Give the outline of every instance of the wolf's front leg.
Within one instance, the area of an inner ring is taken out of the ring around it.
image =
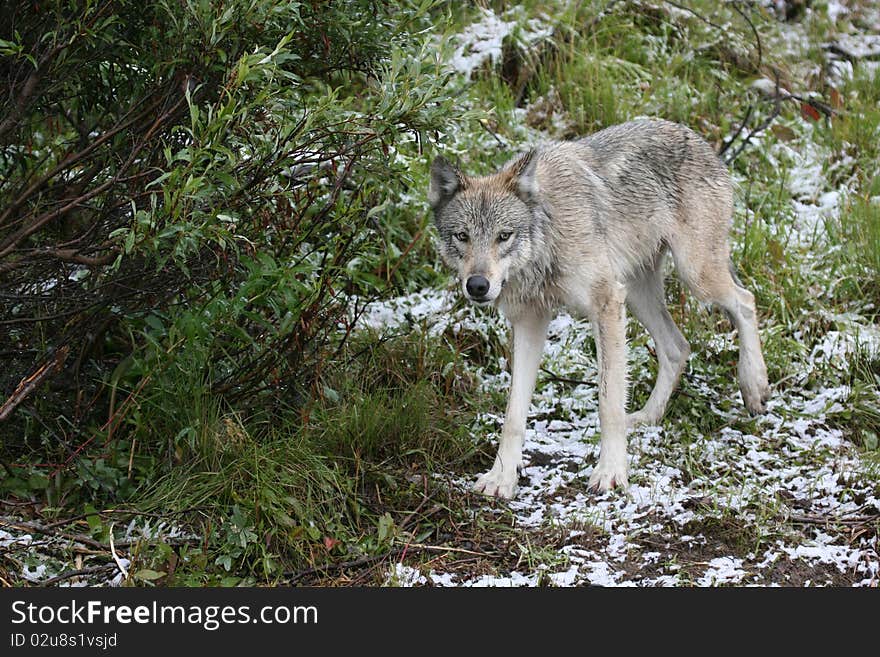
[[[509,499],[514,496],[518,479],[518,471],[521,465],[526,420],[543,352],[547,328],[550,318],[549,314],[537,313],[518,317],[512,320],[513,340],[513,356],[511,389],[497,455],[493,467],[479,478],[474,487],[475,491],[486,495]]]
[[[613,286],[608,292],[600,296],[591,315],[597,349],[599,381],[599,414],[601,437],[599,460],[590,478],[590,488],[606,492],[616,486],[626,487],[628,483],[628,473],[625,406],[627,386],[625,292],[621,287]]]

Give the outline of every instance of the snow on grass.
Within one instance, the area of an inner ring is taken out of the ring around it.
[[[744,560],[732,557],[719,557],[711,560],[708,564],[707,571],[695,582],[701,586],[711,586],[721,584],[736,584],[742,581],[747,575],[746,571],[742,569],[743,561]]]
[[[847,196],[852,193],[850,180],[830,190],[828,181],[836,172],[851,168],[854,163],[853,158],[844,154],[834,157],[827,146],[821,144],[813,126],[801,124],[797,126],[802,135],[793,142],[773,141],[766,149],[766,159],[776,167],[783,169],[788,190],[790,195],[793,220],[790,227],[780,222],[775,230],[790,230],[797,243],[802,246],[827,245],[827,223],[837,221]],[[747,184],[743,178],[737,182],[741,185]]]
[[[391,571],[386,579],[386,585],[401,587],[409,587],[426,584],[427,579],[418,569],[399,563],[395,563]]]
[[[865,32],[864,27],[873,24],[875,31],[880,22],[880,10],[875,3],[861,3],[854,18],[852,9],[832,0],[827,7],[828,18],[837,25],[839,31],[832,40],[822,45],[828,52],[828,81],[835,86],[839,86],[846,80],[852,78],[856,67],[875,74],[880,67],[877,57],[880,53],[880,34]],[[856,18],[847,23],[846,19]],[[855,28],[856,23],[860,25],[859,29]]]
[[[587,491],[587,481],[599,455],[595,366],[587,356],[591,332],[587,322],[562,314],[551,324],[543,366],[558,377],[585,382],[565,385],[542,374],[532,401],[524,449],[525,461],[517,497],[506,506],[524,533],[554,527],[570,527],[569,540],[558,550],[565,566],[537,565],[533,570],[483,574],[471,579],[434,572],[427,579],[434,585],[481,586],[533,586],[539,582],[559,585],[600,584],[605,586],[694,584],[698,585],[787,584],[785,577],[776,578],[780,559],[806,566],[829,566],[841,573],[858,573],[860,583],[878,582],[877,538],[868,536],[853,546],[844,536],[793,531],[790,517],[807,517],[828,524],[876,511],[876,481],[868,475],[857,448],[844,439],[842,430],[829,426],[829,417],[841,412],[849,390],[843,385],[813,390],[793,387],[770,401],[768,414],[755,421],[754,432],[736,426],[750,421],[735,388],[734,373],[698,389],[721,408],[725,397],[737,396],[728,414],[733,425],[709,434],[694,433],[687,417],[666,416],[661,426],[642,428],[629,434],[631,479],[628,490],[596,495]],[[425,331],[433,333],[437,326],[484,324],[484,329],[503,335],[507,328],[495,313],[464,306],[452,311],[448,292],[426,290],[370,309],[369,318],[386,317],[395,327],[407,313],[419,316]],[[746,553],[735,541],[719,545],[701,529],[718,522],[730,522],[746,535],[783,535],[775,545],[776,561]],[[502,424],[501,409],[491,409],[479,415],[476,439],[497,440]],[[474,370],[482,376],[481,391],[510,389],[508,372]],[[478,473],[453,473],[463,495]],[[588,550],[581,545],[584,526],[597,536]],[[489,514],[506,512],[488,499],[484,511]],[[693,563],[675,562],[683,554],[694,553]],[[804,356],[815,366],[820,347]],[[657,550],[657,545],[680,544],[675,550]],[[831,581],[814,575],[813,584]],[[703,551],[725,551],[706,558]],[[632,378],[648,376],[638,370]],[[836,331],[849,340],[852,334]]]
[[[840,17],[848,15],[850,12],[849,8],[845,5],[835,0],[830,0],[827,5],[827,12],[829,20],[835,24]]]
[[[41,563],[34,566],[24,565],[21,574],[24,579],[30,582],[39,582],[48,577],[48,576],[52,574],[47,572],[47,565]]]
[[[9,516],[0,516],[0,524],[7,526],[10,530],[0,529],[0,549],[15,553],[22,566],[19,574],[21,579],[36,584],[40,584],[51,578],[73,570],[80,570],[83,566],[77,564],[76,560],[69,552],[71,547],[78,546],[80,550],[88,548],[74,536],[61,534],[36,538],[22,528],[16,528],[21,522],[20,518]],[[117,544],[123,540],[145,545],[152,542],[178,539],[198,541],[201,537],[175,524],[162,520],[154,523],[151,519],[138,517],[132,520],[125,527],[117,527],[115,534]],[[118,563],[128,570],[132,560],[122,555],[117,564],[109,555],[95,553],[84,566],[114,565],[115,569],[108,568],[106,573],[92,574],[59,582],[58,586],[122,586],[123,574],[118,568]],[[128,553],[120,549],[121,554]]]
[[[835,45],[841,50],[845,52],[850,59],[854,59],[871,58],[880,55],[880,35],[859,33],[860,34],[842,34],[835,37]]]
[[[807,363],[809,368],[823,364],[840,369],[847,369],[849,360],[860,350],[876,357],[880,352],[880,330],[871,325],[862,325],[856,324],[854,330],[845,332],[834,330],[828,331],[813,347]]]
[[[33,538],[31,534],[23,534],[16,536],[4,530],[0,530],[0,548],[6,548],[22,546],[28,546],[33,542]]]
[[[686,375],[689,394],[698,395],[716,416],[720,429],[702,431],[680,404],[655,427],[643,427],[629,434],[630,486],[625,490],[595,496],[586,487],[599,453],[598,414],[592,341],[589,323],[562,313],[549,326],[543,368],[532,402],[525,439],[523,467],[516,498],[505,506],[486,500],[484,514],[514,514],[518,531],[538,534],[552,527],[567,535],[551,563],[538,562],[532,569],[468,576],[432,570],[414,581],[437,586],[534,586],[538,584],[622,586],[822,585],[844,582],[869,586],[879,584],[877,471],[846,437],[837,418],[846,417],[850,389],[839,381],[858,351],[876,354],[880,348],[880,328],[857,313],[824,313],[824,332],[793,335],[806,348],[789,356],[791,379],[777,389],[765,416],[751,420],[741,402],[732,366],[723,374],[690,370]],[[754,145],[774,168],[784,172],[791,210],[771,226],[781,242],[796,241],[805,267],[816,273],[817,285],[827,285],[817,244],[830,250],[828,225],[837,221],[856,183],[849,173],[855,161],[847,153],[832,153],[812,124],[793,123],[794,139],[785,142],[763,134]],[[376,330],[409,324],[437,336],[450,326],[504,337],[508,327],[496,314],[455,303],[456,291],[425,291],[369,307],[366,323]],[[497,367],[473,367],[487,401],[492,391],[507,393],[511,381],[506,362],[499,355]],[[504,408],[487,408],[477,416],[475,440],[498,441]],[[784,53],[801,53],[807,41],[803,25],[787,25],[769,42]],[[713,335],[703,340],[708,353],[735,357],[735,332]],[[649,377],[647,347],[635,346],[630,357],[633,382]],[[873,54],[875,36],[844,35],[840,42],[861,56]],[[491,23],[500,32],[498,18],[487,11],[466,37],[473,41]],[[466,494],[478,473],[453,473],[451,485]],[[500,40],[473,50],[495,58],[500,51]],[[848,13],[834,2],[835,19]]]
[[[425,290],[384,302],[368,304],[358,321],[358,325],[376,330],[386,330],[399,327],[408,323],[421,320],[427,317],[435,317],[434,324],[435,329],[443,330],[445,325],[441,326],[438,320],[451,309],[455,302],[454,294],[450,292],[442,292],[438,293],[432,290]]]
[[[458,72],[469,78],[472,72],[488,62],[495,63],[500,60],[502,53],[502,45],[505,38],[513,34],[519,25],[518,36],[522,44],[530,44],[549,37],[554,29],[547,25],[546,21],[539,18],[524,20],[522,7],[514,7],[500,15],[488,8],[480,8],[480,18],[454,37],[456,47],[450,59],[451,66]]]

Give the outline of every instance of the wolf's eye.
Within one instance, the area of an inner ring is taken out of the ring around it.
[[[498,238],[497,238],[499,242],[506,242],[512,236],[512,232],[510,231],[507,231],[499,233]]]
[[[454,235],[454,236],[457,240],[464,243],[468,242],[468,234],[465,232],[459,232]]]

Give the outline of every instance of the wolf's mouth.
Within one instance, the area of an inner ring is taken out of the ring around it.
[[[486,306],[492,304],[497,298],[497,294],[495,298],[475,298],[469,295],[466,295],[469,301],[479,306]],[[508,281],[505,279],[503,279],[500,286],[502,291],[504,289]]]

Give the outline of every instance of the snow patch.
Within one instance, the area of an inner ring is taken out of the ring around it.
[[[458,72],[468,77],[487,61],[493,64],[500,60],[502,53],[502,44],[505,37],[512,34],[518,25],[520,26],[519,38],[523,44],[530,44],[549,37],[553,32],[553,28],[540,19],[523,20],[523,12],[521,7],[516,7],[500,16],[489,8],[480,8],[481,18],[469,26],[454,38],[457,44],[450,61],[453,68]]]
[[[743,559],[726,556],[712,559],[709,563],[705,574],[695,582],[701,586],[715,586],[721,584],[738,584],[746,577],[747,573],[743,568]]]

